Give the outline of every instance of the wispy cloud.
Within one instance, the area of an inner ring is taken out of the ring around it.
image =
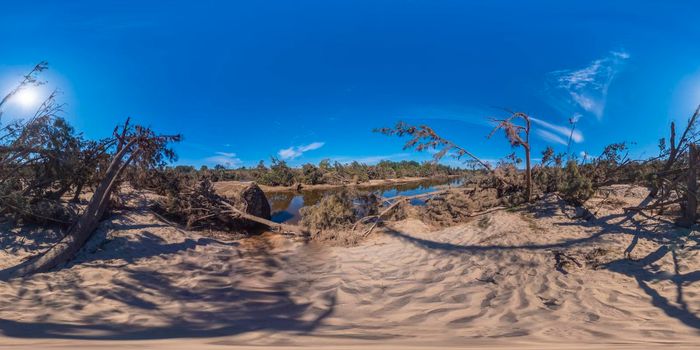
[[[581,143],[584,139],[583,134],[578,130],[574,130],[572,134],[570,127],[560,125],[556,125],[537,118],[531,117],[530,120],[535,124],[545,129],[538,129],[535,131],[538,136],[550,142],[558,143],[567,146],[569,137],[574,143]]]
[[[222,165],[229,168],[237,167],[242,165],[242,161],[238,158],[237,158],[235,153],[227,152],[216,152],[216,155],[209,157],[205,158],[204,161],[206,164],[213,165]]]
[[[563,145],[567,145],[567,141],[565,140],[561,137],[548,131],[542,129],[538,129],[537,131],[536,129],[536,134],[545,140],[553,143],[557,143]]]
[[[306,152],[309,151],[318,149],[324,146],[326,142],[314,142],[307,145],[293,146],[286,149],[283,149],[278,152],[279,157],[285,160],[292,160],[301,156]]]
[[[630,57],[629,53],[622,51],[611,51],[607,56],[595,60],[585,67],[580,69],[564,70],[559,70],[549,73],[549,84],[557,91],[564,92],[568,103],[596,116],[598,119],[602,118],[604,112],[609,86],[624,64]]]

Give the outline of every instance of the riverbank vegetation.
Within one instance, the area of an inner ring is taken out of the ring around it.
[[[328,159],[320,161],[317,165],[308,162],[299,167],[291,167],[284,161],[272,156],[269,167],[262,159],[257,166],[249,168],[243,167],[232,169],[228,169],[221,165],[217,165],[212,168],[204,166],[198,169],[192,166],[177,166],[173,168],[173,172],[187,176],[206,177],[214,182],[221,181],[253,181],[261,185],[272,186],[291,186],[295,184],[312,185],[328,184],[333,185],[356,184],[373,180],[397,179],[411,177],[418,178],[441,177],[461,175],[465,173],[466,169],[428,162],[383,160],[374,165],[365,164],[355,161],[348,163],[332,162]]]

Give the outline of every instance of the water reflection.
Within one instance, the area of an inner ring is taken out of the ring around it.
[[[332,188],[334,189],[316,190],[303,190],[300,192],[281,192],[269,194],[268,199],[270,203],[272,211],[272,221],[279,222],[296,223],[301,219],[299,211],[302,207],[317,204],[324,196],[344,190],[341,188]],[[422,194],[435,191],[440,187],[447,186],[454,187],[463,185],[464,180],[460,178],[453,178],[449,179],[436,179],[410,183],[385,185],[358,189],[358,195],[366,195],[372,193],[385,198],[391,198],[397,196],[409,196]],[[426,199],[413,199],[410,204],[417,205],[423,205]]]

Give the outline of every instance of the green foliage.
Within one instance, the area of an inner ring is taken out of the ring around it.
[[[464,175],[470,171],[429,162],[403,161],[382,161],[375,165],[369,165],[355,161],[347,164],[336,162],[332,163],[327,159],[322,160],[318,165],[307,163],[297,168],[292,168],[284,161],[272,157],[272,165],[268,168],[262,160],[253,168],[227,169],[219,164],[212,169],[204,167],[198,170],[188,166],[176,166],[177,171],[183,173],[193,172],[208,177],[212,182],[223,181],[254,181],[260,184],[272,186],[289,186],[296,183],[308,185],[327,184],[345,184],[363,182],[371,180],[392,179],[410,177],[429,177],[459,175]]]
[[[312,164],[308,163],[303,165],[301,171],[302,173],[299,179],[300,183],[312,185],[322,183],[323,173],[320,169]]]
[[[295,175],[291,168],[288,166],[284,160],[280,160],[272,156],[271,163],[272,161],[269,171],[265,171],[263,175],[257,180],[262,184],[272,186],[289,186],[293,184],[295,180]],[[260,165],[264,166],[262,163],[258,166],[260,171]]]
[[[535,188],[537,192],[550,193],[558,191],[562,184],[564,171],[563,173],[562,164],[564,155],[555,153],[552,147],[548,146],[542,153],[541,160],[541,164],[537,166],[533,169],[533,179]]]
[[[565,167],[563,181],[560,186],[559,190],[563,199],[576,205],[583,205],[594,193],[593,186],[591,181],[587,176],[582,175],[576,162],[572,160],[570,160]]]
[[[175,167],[174,170],[179,173],[192,173],[196,171],[196,169],[192,166],[183,165],[179,165]]]
[[[353,196],[346,190],[323,197],[317,205],[301,208],[300,212],[302,216],[301,224],[314,230],[324,230],[345,227],[354,223],[356,219],[353,202]]]

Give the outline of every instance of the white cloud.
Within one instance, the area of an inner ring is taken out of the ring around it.
[[[568,140],[571,136],[571,140],[576,143],[581,143],[584,139],[583,135],[578,129],[571,132],[571,128],[566,126],[557,125],[532,117],[529,119],[537,125],[538,125],[549,130],[540,129],[536,130],[537,134],[546,140],[553,142],[560,143],[564,145],[568,144]],[[578,119],[575,115],[573,118]]]
[[[237,158],[235,153],[227,152],[214,152],[217,154],[214,156],[208,157],[204,159],[204,162],[210,165],[222,165],[229,168],[237,167],[241,165],[242,161],[238,158]]]
[[[278,151],[279,157],[285,160],[291,160],[300,157],[305,152],[318,149],[326,144],[323,142],[314,142],[307,145],[293,146],[289,148]]]
[[[630,57],[629,53],[628,53],[624,51],[611,51],[611,54],[615,57],[622,59],[629,59]]]
[[[553,143],[557,143],[563,145],[567,145],[567,141],[565,140],[561,137],[548,131],[540,129],[538,129],[537,131],[536,129],[536,134],[545,140],[546,140]]]
[[[229,158],[237,156],[236,155],[236,153],[224,152],[216,152],[216,154],[225,157],[229,157]]]
[[[595,60],[585,67],[580,69],[570,70],[559,70],[550,73],[550,84],[557,90],[565,92],[570,103],[585,111],[594,115],[600,120],[604,112],[609,86],[624,64],[630,57],[629,53],[622,51],[611,51],[608,56]]]

